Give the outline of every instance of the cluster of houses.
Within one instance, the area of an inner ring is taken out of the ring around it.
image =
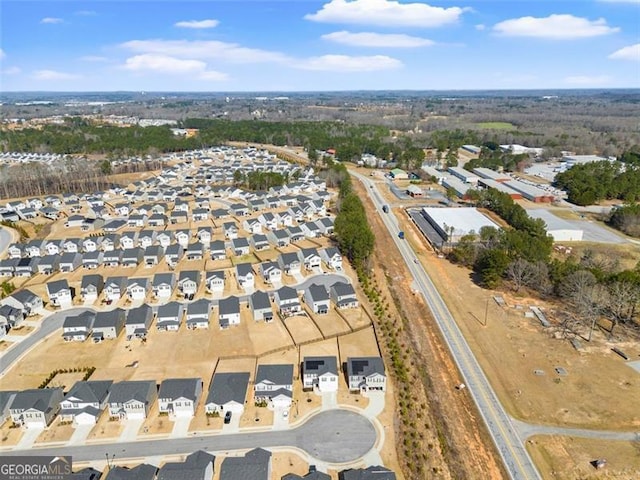
[[[153,404],[157,402],[159,413],[173,419],[194,417],[203,395],[203,380],[199,378],[173,378],[163,380],[158,386],[154,380],[136,380],[116,382],[109,380],[85,380],[76,382],[66,394],[62,388],[50,388],[0,392],[0,410],[3,422],[10,417],[14,425],[19,425],[26,429],[42,429],[48,427],[56,417],[75,426],[84,425],[95,425],[103,412],[107,411],[110,418],[122,421],[147,418]],[[204,405],[206,415],[233,414],[240,415],[244,410],[250,383],[250,372],[216,372],[212,377]],[[287,410],[292,406],[294,378],[294,365],[290,364],[258,365],[253,383],[254,402],[269,405],[274,409]],[[386,391],[386,375],[381,357],[349,357],[346,362],[345,373],[349,390],[353,392]],[[320,393],[337,392],[340,370],[335,356],[305,357],[301,365],[303,389]]]
[[[150,464],[140,464],[130,468],[117,466],[108,469],[104,480],[213,480],[216,457],[207,452],[200,450],[185,457],[183,461],[166,463],[159,468]],[[271,452],[260,447],[247,452],[241,456],[226,456],[220,464],[219,480],[272,480],[272,469]],[[397,480],[394,472],[381,466],[371,466],[366,468],[344,470],[339,473],[339,480]],[[280,480],[331,480],[331,476],[325,473],[319,472],[313,465],[307,474],[301,475],[290,473],[283,475]],[[103,473],[91,468],[88,468],[73,474],[73,480],[99,480]]]

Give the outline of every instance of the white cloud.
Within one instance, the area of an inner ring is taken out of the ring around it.
[[[219,23],[219,21],[214,19],[208,19],[204,20],[200,20],[180,21],[174,24],[175,27],[195,29],[205,29],[212,28],[216,27]]]
[[[2,69],[0,72],[1,74],[6,75],[15,75],[21,73],[21,69],[19,67],[13,66],[11,67],[7,67],[6,69]]]
[[[380,55],[372,56],[323,55],[325,56],[314,57],[308,58],[295,66],[305,70],[322,71],[349,72],[367,72],[400,68],[403,64],[398,60],[394,58]]]
[[[437,27],[448,24],[455,23],[466,9],[458,7],[443,8],[431,6],[424,3],[403,3],[393,0],[331,0],[315,13],[305,15],[305,19],[318,22],[329,23],[371,25],[387,27]]]
[[[624,47],[616,51],[609,55],[608,59],[623,60],[636,61],[640,61],[640,43]]]
[[[435,43],[429,39],[401,34],[384,34],[369,32],[354,33],[346,31],[339,31],[328,34],[322,35],[322,39],[327,40],[346,45],[364,47],[399,48],[410,48],[430,46]]]
[[[592,21],[588,19],[567,14],[553,14],[548,17],[538,18],[530,16],[507,20],[496,24],[492,29],[502,36],[532,37],[557,40],[585,38],[611,34],[621,30],[616,27],[612,27],[608,26],[606,20],[602,18]]]
[[[486,28],[487,27],[483,24],[477,24],[476,26],[475,24],[475,29],[479,31],[484,31]]]
[[[157,40],[134,40],[123,43],[119,46],[136,53],[166,55],[175,57],[205,60],[215,59],[235,63],[287,62],[291,61],[290,57],[278,52],[243,47],[237,44],[215,41]]]
[[[0,59],[2,59],[6,58],[6,54],[2,48],[0,48]]]
[[[204,80],[215,81],[219,81],[227,79],[227,75],[223,73],[211,70],[207,70],[207,65],[204,61],[189,59],[180,59],[165,55],[151,54],[142,54],[127,58],[122,68],[138,73],[160,73],[170,75],[190,75],[194,78]]]
[[[607,75],[598,75],[594,76],[571,76],[564,78],[564,82],[571,85],[583,87],[589,87],[600,86],[605,85],[611,82],[612,78]]]
[[[45,80],[49,81],[64,80],[72,80],[80,78],[79,76],[74,74],[44,69],[46,70],[39,70],[34,72],[32,76],[37,80]]]
[[[81,10],[74,12],[75,15],[80,16],[96,16],[97,14],[97,12],[90,10]]]
[[[103,56],[89,55],[81,57],[80,58],[81,61],[97,63],[106,62],[108,61],[108,58]]]
[[[180,59],[165,55],[149,54],[143,54],[128,58],[125,63],[124,68],[135,72],[152,71],[161,72],[167,74],[180,74],[198,72],[203,72],[206,68],[206,63],[198,60]]]
[[[42,18],[40,21],[41,24],[58,24],[63,23],[64,20],[62,18],[50,17],[44,17],[46,18]]]

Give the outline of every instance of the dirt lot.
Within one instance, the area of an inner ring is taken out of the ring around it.
[[[324,315],[315,314],[307,310],[310,316],[321,331],[324,336],[327,337],[334,335],[344,334],[350,332],[349,326],[335,310],[336,309],[331,309],[328,314]]]
[[[348,357],[375,356],[380,356],[380,353],[373,328],[371,327],[360,331],[339,337],[338,340],[341,359],[344,363]]]
[[[48,428],[42,431],[36,440],[36,443],[42,443],[67,442],[71,437],[75,430],[71,423],[69,422],[63,424],[59,420],[55,420],[53,424]]]
[[[124,423],[117,420],[111,420],[107,411],[105,413],[101,415],[96,426],[92,429],[87,438],[87,440],[103,441],[109,439],[117,438],[124,431]]]
[[[20,428],[10,428],[12,425],[12,421],[8,420],[1,426],[0,431],[0,438],[2,446],[12,446],[17,445],[22,437],[24,430]]]
[[[60,373],[56,374],[54,378],[50,381],[47,387],[51,388],[56,387],[62,387],[64,390],[64,392],[68,392],[73,385],[78,381],[82,380],[86,373],[87,372],[82,371],[80,372]]]
[[[148,416],[143,423],[138,433],[140,435],[169,435],[173,429],[174,423],[167,415],[160,416],[158,402],[154,402],[149,412]]]
[[[581,480],[604,479],[625,479],[640,478],[640,444],[636,442],[606,441],[591,439],[564,437],[535,436],[527,442],[527,448],[536,463],[541,469],[542,478],[549,479]],[[607,462],[605,467],[601,469],[595,469],[591,462],[604,458]]]
[[[285,318],[284,323],[297,345],[304,342],[322,339],[322,335],[311,319],[307,316],[299,315],[298,315]]]

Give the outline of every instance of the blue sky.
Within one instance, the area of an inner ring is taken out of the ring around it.
[[[432,0],[422,2],[412,0],[230,1],[139,1],[61,0],[56,1],[2,0],[0,7],[0,91],[117,91],[283,91],[411,89],[416,90],[640,87],[640,0]]]

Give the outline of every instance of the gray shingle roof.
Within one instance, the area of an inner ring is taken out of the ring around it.
[[[318,375],[321,375],[325,373],[329,373],[338,374],[337,362],[336,357],[330,356],[320,356],[316,357],[304,357],[304,362],[303,369],[304,373],[314,373]]]
[[[396,476],[394,472],[383,467],[379,466],[371,466],[365,469],[353,469],[341,472],[343,480],[396,480]]]
[[[183,462],[173,462],[167,463],[158,471],[157,480],[205,480],[205,474],[207,467],[215,462],[215,456],[201,450],[199,450],[187,456]]]
[[[271,452],[258,448],[246,453],[244,457],[228,457],[223,460],[221,467],[220,480],[269,480],[269,467],[271,456]]]
[[[217,405],[223,405],[231,401],[234,401],[240,404],[244,404],[250,376],[249,372],[240,372],[236,373],[215,373],[210,386],[206,404],[213,403]]]
[[[269,309],[271,308],[271,304],[269,296],[266,292],[260,291],[255,291],[250,297],[250,302],[253,310],[258,310]]]
[[[113,384],[111,390],[109,401],[111,403],[125,403],[131,400],[136,400],[141,402],[145,402],[153,396],[154,391],[157,387],[155,381],[151,380],[147,381],[143,380],[141,381],[124,381]]]
[[[385,370],[383,362],[380,357],[349,357],[347,360],[347,370],[348,376],[361,375],[365,377],[377,373],[385,376]]]
[[[255,384],[261,383],[266,380],[276,385],[292,385],[293,381],[293,370],[294,366],[291,364],[276,364],[272,365],[259,365],[256,373]]]
[[[239,298],[234,296],[230,296],[219,300],[218,304],[219,310],[219,315],[227,315],[240,312],[239,302]]]
[[[80,381],[76,382],[69,392],[65,395],[65,399],[72,398],[80,399],[82,402],[101,403],[106,399],[113,381],[109,380],[105,380],[103,381]]]
[[[203,383],[201,378],[180,378],[176,379],[166,379],[160,384],[158,398],[169,399],[185,398],[195,402],[197,399],[197,393],[198,385]]]
[[[157,471],[157,467],[147,464],[142,464],[129,469],[127,468],[116,466],[111,469],[108,473],[105,480],[154,480]]]

